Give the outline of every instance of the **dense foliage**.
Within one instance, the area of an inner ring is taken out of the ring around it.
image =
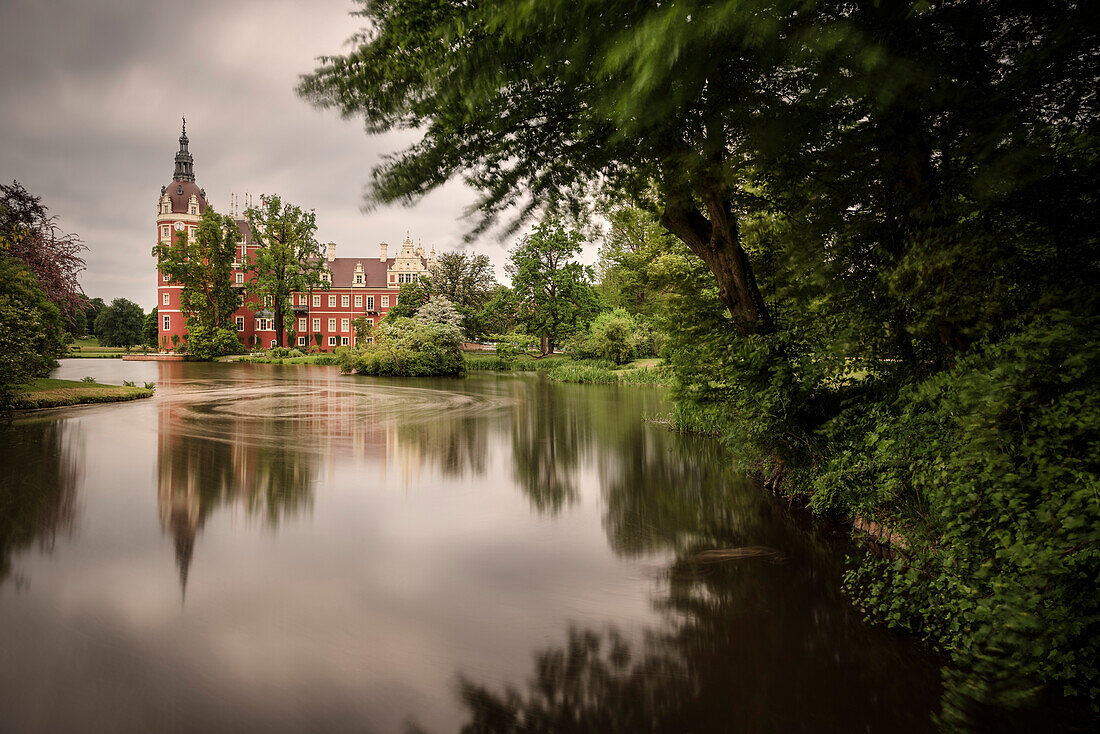
[[[494,296],[499,285],[496,280],[489,256],[453,252],[441,254],[432,270],[429,283],[432,294],[444,297],[453,303],[462,316],[463,331],[467,338],[474,340],[482,338],[492,330],[492,311],[486,308]]]
[[[849,587],[868,614],[926,637],[949,659],[944,715],[961,722],[982,703],[1022,707],[1048,699],[1100,706],[1096,595],[1087,582],[1100,576],[1100,516],[1096,355],[1100,276],[1096,82],[1100,75],[1100,44],[1092,8],[1080,2],[989,0],[889,3],[573,0],[449,3],[439,0],[384,0],[364,4],[370,25],[344,57],[329,58],[301,87],[313,100],[364,116],[371,131],[405,128],[419,132],[420,141],[376,170],[372,195],[383,202],[417,196],[461,175],[482,191],[482,228],[508,210],[581,213],[602,193],[640,205],[706,267],[673,267],[660,289],[645,276],[628,279],[632,261],[621,248],[607,256],[612,302],[629,309],[630,295],[668,297],[679,417],[723,434],[743,464],[761,471],[770,487],[805,499],[818,512],[879,522],[907,538],[894,561],[856,561]],[[516,286],[520,324],[528,301]]]
[[[37,279],[21,261],[0,254],[0,413],[9,410],[25,384],[33,378],[46,376],[56,366],[63,349],[63,336],[60,311],[46,296]]]
[[[80,310],[84,296],[78,281],[78,274],[86,268],[82,254],[87,248],[76,234],[62,232],[57,225],[57,217],[50,215],[41,198],[30,193],[15,180],[9,185],[0,184],[0,251],[22,262],[33,273],[49,300],[55,303],[65,315],[72,316]]]
[[[124,298],[116,298],[100,312],[96,319],[95,332],[101,345],[109,347],[124,347],[128,349],[143,342],[145,337],[144,327],[146,315],[140,306]]]
[[[586,331],[570,342],[566,351],[585,359],[597,358],[607,360],[616,364],[624,364],[638,357],[651,356],[654,352],[654,343],[653,332],[644,323],[640,323],[624,309],[619,308],[600,313],[591,323]]]
[[[190,238],[185,231],[178,234],[174,242],[159,244],[152,249],[160,271],[181,287],[179,294],[180,310],[187,321],[187,352],[200,360],[243,351],[231,318],[242,302],[242,290],[232,280],[233,265],[239,253],[240,232],[232,217],[217,214],[212,206],[207,206],[203,213],[194,238]],[[155,340],[156,320],[152,324]]]
[[[372,344],[360,339],[355,350],[341,351],[338,356],[341,370],[365,375],[388,376],[414,376],[457,375],[463,372],[461,316],[451,303],[440,297],[423,305],[414,318],[402,317],[384,320],[372,332]]]
[[[578,232],[568,230],[558,221],[546,218],[524,237],[512,251],[506,268],[512,279],[512,288],[518,311],[517,320],[526,332],[540,337],[543,354],[552,353],[563,341],[585,325],[597,313],[598,303],[591,270],[575,259],[579,254],[583,240]]]
[[[427,302],[431,295],[429,283],[422,279],[411,283],[402,284],[399,289],[395,305],[387,312],[386,320],[392,320],[403,317],[412,318],[420,308]]]
[[[272,316],[277,346],[284,346],[285,323],[295,323],[290,301],[293,293],[328,289],[332,280],[328,277],[325,253],[322,246],[316,239],[316,217],[312,210],[307,212],[275,195],[264,195],[259,206],[247,209],[245,213],[252,239],[257,245],[245,267],[251,278],[247,280],[248,293],[256,299],[249,304]]]

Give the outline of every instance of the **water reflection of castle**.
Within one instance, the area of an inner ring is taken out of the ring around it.
[[[425,471],[438,471],[445,475],[481,474],[484,470],[486,447],[480,419],[458,417],[452,420],[398,421],[401,400],[354,389],[327,372],[315,381],[304,380],[287,383],[258,382],[253,396],[204,393],[199,400],[167,399],[160,403],[158,413],[158,507],[162,530],[173,539],[181,586],[185,590],[197,538],[209,517],[217,510],[243,513],[246,517],[276,528],[284,519],[312,512],[315,486],[322,472],[331,473],[336,459],[371,463],[371,470],[363,474],[365,482],[382,482],[392,472],[405,487],[419,485]],[[174,387],[170,374],[161,374],[161,388],[167,391]]]

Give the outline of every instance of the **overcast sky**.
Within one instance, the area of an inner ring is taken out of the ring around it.
[[[394,206],[363,213],[363,191],[373,164],[413,139],[408,136],[368,137],[359,119],[343,120],[335,111],[315,109],[293,93],[300,74],[314,70],[317,56],[342,52],[349,37],[363,25],[350,0],[250,0],[227,2],[208,0],[0,0],[0,180],[18,180],[59,216],[62,229],[81,235],[89,249],[81,283],[89,297],[127,297],[147,310],[154,305],[156,276],[150,251],[156,237],[155,206],[161,187],[171,180],[181,118],[185,114],[197,181],[217,210],[227,212],[231,193],[278,193],[291,202],[316,210],[319,240],[336,242],[338,256],[377,256],[379,241],[398,244],[407,232],[440,250],[459,250],[471,222],[462,215],[475,195],[456,181],[409,208]],[[501,277],[510,241],[488,236],[468,248],[490,255]]]

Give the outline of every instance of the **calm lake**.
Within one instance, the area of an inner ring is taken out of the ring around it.
[[[778,732],[928,732],[939,695],[937,664],[910,641],[864,624],[839,590],[847,546],[841,534],[816,528],[735,474],[715,440],[677,435],[643,419],[669,410],[660,389],[561,384],[533,375],[404,380],[340,376],[333,367],[313,367],[65,360],[54,377],[158,383],[153,400],[23,414],[0,437],[0,731],[279,731],[454,732],[473,722],[497,732],[514,712],[547,731]]]

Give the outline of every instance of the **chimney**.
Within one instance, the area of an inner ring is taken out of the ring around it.
[[[380,261],[385,262],[388,258],[388,247],[387,243],[383,242],[380,245]]]
[[[327,244],[327,260],[331,262],[331,261],[335,259],[336,244],[332,242]]]

